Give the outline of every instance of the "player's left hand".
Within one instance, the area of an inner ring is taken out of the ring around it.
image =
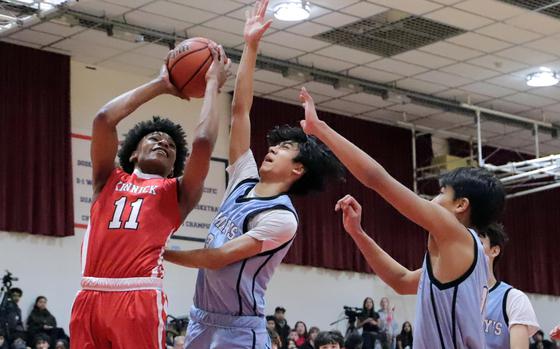
[[[339,211],[342,210],[343,216],[343,224],[346,231],[351,235],[363,233],[363,230],[361,224],[362,207],[357,201],[357,200],[350,195],[347,195],[338,201],[335,207],[335,211]]]
[[[255,4],[251,10],[246,12],[246,21],[244,29],[244,36],[245,42],[249,45],[256,47],[266,31],[272,24],[272,20],[265,21],[264,19],[266,12],[268,6],[269,0],[257,0]]]
[[[317,129],[323,121],[321,121],[318,117],[313,99],[304,86],[303,88],[302,86],[299,97],[303,107],[305,111],[305,120],[301,120],[300,124],[304,132],[309,135],[314,135]]]
[[[185,96],[181,95],[180,91],[171,83],[167,66],[167,63],[168,57],[167,57],[164,64],[161,67],[159,75],[157,79],[158,83],[162,86],[166,94],[170,94],[177,97],[187,100],[190,100],[190,98]]]
[[[550,338],[556,340],[560,340],[560,325],[557,325],[550,333]]]

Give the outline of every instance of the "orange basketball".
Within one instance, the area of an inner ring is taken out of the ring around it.
[[[185,40],[169,53],[167,66],[171,83],[178,89],[183,96],[194,98],[200,98],[204,97],[206,85],[205,75],[212,62],[212,57],[209,45],[212,41],[205,38],[198,37]]]

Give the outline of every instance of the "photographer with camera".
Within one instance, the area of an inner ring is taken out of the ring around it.
[[[374,309],[374,302],[372,298],[368,297],[364,299],[363,306],[363,310],[361,315],[358,319],[357,328],[362,328],[363,345],[363,349],[374,349],[376,340],[381,340],[379,322],[379,315]]]
[[[12,286],[13,281],[17,281],[18,279],[12,276],[11,272],[7,271],[2,280],[3,285],[0,294],[0,328],[4,335],[5,341],[10,345],[15,341],[24,342],[23,340],[26,336],[23,325],[21,309],[20,309],[18,304],[23,294],[22,289]]]

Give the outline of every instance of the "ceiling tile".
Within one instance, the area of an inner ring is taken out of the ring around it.
[[[254,90],[257,92],[267,94],[282,89],[282,86],[280,86],[255,80],[253,84]]]
[[[375,82],[384,83],[397,80],[403,77],[396,74],[390,73],[383,71],[369,68],[362,66],[352,69],[348,72],[351,76]]]
[[[359,1],[360,0],[314,0],[313,3],[314,4],[326,7],[327,8],[335,10],[343,8],[351,5]]]
[[[333,27],[339,27],[351,23],[361,20],[359,17],[352,16],[336,12],[332,12],[332,13],[324,15],[312,20],[315,22]]]
[[[236,19],[224,16],[219,17],[204,23],[204,26],[213,28],[218,30],[227,32],[238,35],[242,35],[244,27],[244,22]]]
[[[261,69],[261,70],[256,71],[254,77],[258,80],[284,86],[286,87],[301,84],[300,82],[283,77],[282,74],[266,70]]]
[[[479,15],[497,20],[502,20],[525,13],[525,10],[519,7],[504,3],[504,2],[484,0],[470,0],[464,1],[454,5],[454,7]]]
[[[542,96],[548,97],[553,99],[560,100],[560,86],[556,85],[556,86],[547,87],[533,88],[530,91],[530,93]]]
[[[344,95],[343,99],[348,101],[355,102],[363,104],[380,108],[386,107],[392,105],[394,103],[383,100],[381,97],[374,95],[366,93],[357,93],[345,96]]]
[[[365,113],[365,115],[369,116],[371,119],[376,120],[387,121],[391,124],[395,124],[399,121],[404,121],[403,114],[403,113],[396,111],[385,109],[379,109],[377,110]]]
[[[53,47],[68,51],[74,56],[81,55],[83,56],[95,58],[99,60],[105,59],[114,55],[120,52],[120,50],[113,48],[100,45],[92,45],[82,41],[75,39],[67,39],[53,45]]]
[[[55,35],[62,36],[69,36],[77,33],[81,31],[85,30],[85,28],[80,26],[71,26],[60,24],[55,23],[51,21],[52,22],[45,22],[37,25],[32,28],[35,30]]]
[[[447,42],[442,41],[420,48],[420,50],[441,56],[455,59],[456,60],[464,60],[472,58],[483,55],[484,53],[480,51],[470,49],[453,44]]]
[[[464,29],[469,30],[473,30],[482,26],[487,25],[493,22],[492,20],[476,15],[449,7],[444,8],[430,13],[424,16],[426,17],[450,25]]]
[[[21,30],[9,36],[14,39],[24,41],[38,45],[48,45],[63,38],[60,36],[36,31],[27,29],[28,30]]]
[[[131,10],[129,7],[122,6],[102,1],[93,1],[84,1],[76,2],[72,5],[72,9],[88,13],[89,14],[101,17],[117,17]]]
[[[410,51],[393,56],[392,58],[414,64],[430,68],[437,68],[455,63],[455,61],[442,57],[430,54],[422,51],[414,50],[415,51]]]
[[[201,23],[215,17],[215,14],[205,11],[200,10],[170,2],[166,1],[156,1],[158,2],[151,3],[147,5],[142,8],[143,11],[152,13],[186,22],[195,23]]]
[[[467,62],[475,65],[490,69],[497,70],[504,73],[508,73],[522,69],[527,67],[527,65],[500,57],[491,55],[480,57],[472,59]]]
[[[445,120],[434,119],[430,117],[420,117],[413,120],[410,120],[410,123],[412,123],[421,129],[421,127],[425,127],[436,130],[448,129],[452,129],[454,125],[456,124],[451,121]]]
[[[552,105],[551,105],[544,107],[545,110],[556,113],[556,117],[559,118],[560,118],[560,103]]]
[[[470,104],[478,104],[488,100],[493,98],[492,97],[480,94],[470,91],[466,91],[459,89],[448,89],[441,92],[436,93],[436,96],[440,97],[459,102]]]
[[[442,6],[429,1],[423,0],[416,0],[412,1],[408,0],[368,0],[368,2],[374,3],[383,6],[400,10],[411,14],[420,15],[429,12],[431,12],[441,7]]]
[[[294,34],[285,32],[277,32],[264,38],[264,41],[274,44],[278,44],[289,47],[309,52],[310,51],[314,51],[323,47],[330,45],[330,44],[325,42],[314,39],[303,37],[299,35]]]
[[[203,0],[167,0],[173,2],[174,2],[180,5],[188,6],[199,9],[220,14],[224,14],[239,8],[244,5],[228,0],[213,1]]]
[[[365,18],[369,17],[388,10],[386,7],[379,6],[369,2],[365,1],[360,1],[360,2],[342,9],[339,11],[341,12],[358,17]]]
[[[476,93],[481,93],[489,96],[499,98],[497,97],[501,97],[513,94],[517,91],[510,89],[491,84],[483,82],[477,82],[472,84],[461,87],[462,89]]]
[[[452,74],[447,73],[433,70],[415,76],[416,79],[418,79],[436,83],[451,87],[455,87],[467,84],[473,81],[472,80]]]
[[[186,28],[192,26],[193,24],[188,22],[177,20],[172,19],[167,17],[152,13],[141,11],[133,11],[125,16],[126,21],[131,24],[140,26],[147,27],[162,31],[168,33],[178,32],[183,32]]]
[[[288,88],[280,91],[277,91],[272,94],[267,95],[267,98],[272,97],[280,101],[288,103],[296,104],[301,106],[299,99],[300,89]],[[324,101],[333,98],[328,96],[322,95],[318,93],[312,93],[312,96],[315,102],[316,103],[320,103]],[[301,112],[302,117],[304,116],[302,107]]]
[[[330,27],[312,22],[307,21],[300,24],[290,27],[286,30],[292,33],[303,35],[307,37],[311,37],[320,33],[327,31],[331,29]]]
[[[337,45],[332,45],[315,52],[321,55],[339,59],[349,62],[359,64],[363,64],[374,61],[379,59],[380,57],[374,54],[368,53],[353,49]]]
[[[501,23],[496,23],[479,29],[478,28],[477,32],[494,38],[502,40],[507,42],[520,44],[529,41],[534,40],[542,36],[539,34],[518,28],[514,26]]]
[[[330,71],[338,72],[344,70],[346,70],[356,65],[355,64],[333,59],[315,54],[308,54],[297,58],[298,63],[302,64],[306,66],[311,66]]]
[[[159,59],[163,62],[169,51],[167,47],[160,45],[149,43],[144,43],[144,44],[133,51],[132,52],[136,53],[136,54],[148,56],[154,58]]]
[[[516,103],[510,101],[497,99],[495,100],[484,102],[480,104],[481,106],[499,111],[515,114],[528,109],[529,106]]]
[[[151,70],[153,74],[158,73],[160,69],[163,64],[163,60],[147,56],[140,55],[136,53],[125,53],[111,58],[111,61],[115,61],[120,62],[124,64],[129,64],[146,69]]]
[[[143,44],[140,43],[136,43],[123,40],[112,37],[110,37],[104,32],[96,30],[91,29],[75,35],[71,38],[81,41],[85,45],[89,45],[94,44],[112,48],[120,51],[124,50],[128,50],[137,48]]]
[[[227,47],[231,47],[236,46],[243,43],[244,41],[243,37],[241,36],[222,31],[211,29],[204,26],[196,26],[188,30],[190,36],[198,36],[207,38],[214,41],[219,44]]]
[[[527,105],[534,107],[544,107],[548,105],[552,105],[558,102],[552,99],[535,95],[528,93],[519,93],[511,96],[504,97],[504,99],[515,102]]]
[[[445,86],[438,84],[431,83],[421,80],[410,78],[397,81],[397,85],[398,87],[424,93],[431,94],[445,90],[449,88]]]
[[[377,69],[383,70],[389,72],[397,72],[402,75],[407,76],[411,76],[425,71],[428,69],[423,67],[416,65],[403,62],[388,58],[385,58],[368,64],[368,66]]]
[[[524,64],[535,65],[544,64],[542,63],[553,61],[558,58],[551,55],[531,49],[519,46],[513,47],[496,53],[496,55],[524,63]]]
[[[272,43],[264,42],[259,43],[259,50],[261,54],[279,59],[288,59],[304,54],[304,52],[299,50],[282,46]]]
[[[493,70],[483,68],[473,65],[465,63],[460,63],[442,68],[440,70],[458,75],[467,78],[478,80],[486,79],[501,74]]]
[[[312,95],[317,94],[332,97],[340,97],[348,93],[343,90],[337,90],[332,86],[312,81],[309,82],[303,83],[301,85],[306,87],[306,88]]]
[[[396,104],[389,107],[387,109],[396,111],[401,112],[405,112],[408,114],[420,116],[425,116],[438,113],[441,113],[441,109],[430,108],[415,104],[411,103],[405,104]]]
[[[524,91],[530,88],[527,86],[525,78],[509,74],[511,75],[504,75],[486,80],[491,83],[520,91]]]
[[[511,44],[506,42],[497,40],[489,37],[471,32],[463,34],[446,40],[457,44],[489,53],[493,52],[512,46]]]
[[[142,6],[153,0],[105,0],[103,1],[131,8],[137,8]]]
[[[535,12],[525,12],[527,13],[515,17],[506,21],[507,24],[509,24],[532,31],[543,34],[550,35],[560,32],[560,21],[554,18],[547,15]]]
[[[560,56],[560,38],[556,39],[552,38],[544,38],[539,40],[528,42],[524,46],[536,49],[553,55]]]
[[[349,102],[344,100],[336,99],[320,103],[317,108],[325,107],[333,109],[338,110],[343,114],[348,115],[360,114],[371,110],[376,107],[369,106],[354,102]]]

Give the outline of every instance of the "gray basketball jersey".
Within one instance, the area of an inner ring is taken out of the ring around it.
[[[485,349],[485,339],[483,331],[483,325],[485,305],[488,289],[487,285],[488,273],[487,261],[482,244],[474,230],[469,230],[473,238],[474,252],[474,259],[472,264],[465,274],[455,281],[444,283],[440,283],[433,274],[428,251],[425,257],[419,284],[414,333],[414,349],[461,349],[465,348],[476,349]]]
[[[286,254],[294,238],[277,248],[229,265],[217,270],[199,269],[194,299],[194,305],[198,308],[208,312],[240,316],[264,316],[265,303],[264,296],[269,281],[274,271]],[[206,241],[205,248],[218,248],[231,240],[241,236],[248,231],[249,219],[264,211],[283,209],[293,212],[297,219],[295,210],[289,197],[284,194],[268,198],[246,197],[259,180],[250,179],[240,182],[222,204],[217,215],[212,222]]]
[[[484,331],[486,339],[487,349],[506,349],[510,347],[509,320],[506,311],[507,296],[512,287],[512,286],[504,282],[497,282],[489,291],[487,306],[487,315],[484,321]]]

